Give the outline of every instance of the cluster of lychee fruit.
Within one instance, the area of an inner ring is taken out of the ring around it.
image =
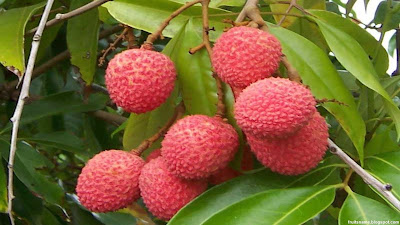
[[[145,161],[134,151],[110,150],[101,152],[88,161],[78,179],[76,190],[81,203],[88,209],[95,212],[103,212],[114,211],[128,206],[141,196],[146,206],[153,215],[163,220],[168,220],[181,208],[207,189],[208,183],[218,184],[241,174],[228,166],[238,150],[239,140],[236,130],[220,116],[190,115],[178,120],[169,130],[161,143],[161,149],[152,152]],[[296,175],[304,173],[315,167],[321,160],[327,148],[328,129],[324,119],[316,110],[316,102],[309,90],[301,84],[282,78],[271,77],[278,68],[282,54],[281,46],[278,40],[270,34],[251,27],[233,27],[216,41],[213,50],[212,63],[218,76],[236,90],[241,90],[237,93],[234,113],[237,123],[246,135],[251,150],[262,164],[274,171],[287,175]],[[168,97],[174,87],[176,72],[173,62],[166,55],[147,49],[131,49],[118,54],[110,61],[106,71],[106,84],[113,101],[128,112],[141,113],[150,111],[161,105]],[[242,170],[252,169],[253,158],[245,145],[243,153]]]

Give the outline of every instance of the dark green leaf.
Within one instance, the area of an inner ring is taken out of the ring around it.
[[[24,42],[24,35],[25,27],[28,21],[35,11],[44,6],[45,2],[41,3],[27,7],[13,9],[3,12],[0,11],[0,29],[4,31],[0,37],[0,63],[6,66],[14,67],[17,70],[22,74],[25,72]]]
[[[4,168],[2,164],[0,164],[0,212],[1,212],[5,213],[7,210],[7,198],[8,200],[7,193],[7,180],[6,174]],[[1,160],[1,156],[0,158]]]
[[[84,103],[82,98],[76,93],[71,91],[72,92],[63,92],[47,96],[39,100],[35,101],[30,104],[25,106],[20,123],[21,125],[32,122],[45,117],[63,113],[81,112],[85,112],[98,110],[104,107],[106,103],[107,99],[104,95],[100,94],[93,94],[91,95],[87,104]],[[11,129],[11,124],[8,124],[0,133],[3,133]]]
[[[369,172],[382,182],[391,184],[393,187],[392,193],[400,199],[400,153],[398,150],[397,152],[383,153],[378,155],[372,156],[367,157],[365,161],[365,165]]]
[[[97,49],[98,37],[99,25],[98,12],[97,8],[95,8],[78,16],[73,18],[68,21],[67,32],[67,38],[68,48],[71,54],[71,63],[79,68],[80,73],[82,78],[87,84],[91,83],[96,70],[97,62]],[[82,6],[92,1],[90,0],[71,0],[70,10],[72,10]]]
[[[202,224],[207,225],[218,225],[222,224],[237,225],[249,224],[254,225],[258,225],[297,224],[301,224],[307,221],[328,207],[333,202],[335,195],[335,190],[338,186],[316,186],[314,187],[308,187],[278,190],[271,190],[259,193],[234,204],[218,212]]]
[[[375,24],[383,24],[382,31],[383,32],[385,32],[399,27],[400,19],[400,3],[395,1],[390,1],[392,5],[390,8],[389,1],[382,1],[379,5],[376,11],[375,15],[374,20],[373,20]]]
[[[115,0],[104,4],[104,5],[112,16],[119,21],[132,27],[149,32],[154,32],[165,19],[169,17],[171,13],[182,6],[182,4],[175,1],[165,0],[160,1],[158,0],[137,0],[133,1],[127,0]],[[164,37],[173,37],[190,18],[194,18],[193,24],[194,22],[196,28],[201,28],[201,6],[197,5],[186,10],[171,21],[167,28],[163,32]],[[232,17],[226,16],[214,16],[210,17],[210,27],[214,27],[217,32],[210,32],[210,36],[211,40],[215,40],[221,33],[226,26],[226,24],[222,23],[222,19],[229,18],[233,19],[236,17],[230,16]],[[211,8],[208,14],[215,14],[228,13],[225,10]],[[196,29],[200,36],[201,34],[201,29]],[[198,43],[192,47],[201,44]]]
[[[375,53],[375,46],[379,46],[378,54],[374,62],[374,66],[379,76],[385,76],[389,65],[389,61],[387,53],[383,46],[379,44],[377,40],[367,31],[349,19],[344,18],[339,15],[325,11],[319,10],[310,10],[311,13],[330,25],[346,33],[352,37],[357,41],[368,55],[372,58]]]
[[[340,63],[363,84],[376,92],[385,99],[385,107],[388,113],[392,118],[395,124],[397,131],[397,138],[400,139],[400,111],[391,98],[379,82],[378,77],[373,66],[364,50],[362,48],[350,35],[321,20],[313,18],[318,24],[330,47]],[[362,156],[360,155],[361,162],[363,162]]]
[[[169,221],[168,225],[172,225],[189,224],[194,225],[201,224],[216,213],[221,210],[229,206],[260,192],[272,189],[278,189],[292,187],[309,186],[323,184],[334,184],[327,181],[337,174],[337,168],[346,167],[346,165],[334,158],[328,158],[315,169],[304,175],[293,177],[279,175],[270,171],[262,171],[251,174],[247,174],[212,188],[207,191],[182,209]]]
[[[389,55],[394,56],[395,51],[396,47],[396,33],[394,33],[392,37],[390,39],[388,45],[388,51]]]
[[[49,165],[46,158],[45,158],[38,152],[30,146],[22,142],[18,142],[14,165],[14,172],[17,177],[32,191],[43,197],[47,201],[54,204],[60,204],[63,197],[64,193],[60,186],[48,180],[48,178],[38,172],[35,168],[42,168]],[[8,162],[10,144],[0,138],[0,149],[2,157]]]
[[[361,158],[362,158],[365,132],[365,125],[358,111],[353,98],[341,79],[336,70],[327,56],[321,49],[306,39],[290,31],[280,28],[271,27],[270,31],[281,41],[283,48],[283,53],[287,56],[289,60],[299,73],[304,83],[310,87],[314,96],[319,99],[335,99],[346,104],[346,106],[333,103],[327,103],[322,105],[336,118],[353,142]]]
[[[96,219],[100,221],[105,225],[135,225],[136,223],[136,218],[131,215],[127,213],[115,212],[110,212],[108,213],[93,213]]]
[[[52,133],[39,133],[29,138],[20,138],[22,139],[29,142],[37,143],[37,144],[45,146],[63,150],[69,151],[73,153],[79,153],[84,150],[83,141],[76,136],[68,132],[54,132]]]
[[[201,50],[192,55],[188,53],[189,49],[202,43],[202,39],[196,31],[196,26],[193,22],[193,20],[190,20],[168,44],[165,48],[164,52],[169,52],[169,55],[174,62],[177,69],[179,82],[182,93],[182,97],[185,104],[186,109],[189,114],[203,114],[213,116],[216,111],[217,98],[216,89],[216,84],[214,79],[212,76],[210,59],[205,49]]]
[[[346,4],[346,15],[349,15],[353,7],[357,0],[348,0],[348,2]]]
[[[399,146],[395,140],[395,135],[392,135],[392,126],[380,125],[374,134],[371,139],[367,144],[365,148],[365,155],[366,157],[374,155],[381,153],[397,151],[400,151],[400,147]]]
[[[358,194],[353,192],[349,192],[349,194],[344,203],[341,209],[339,216],[339,225],[345,225],[349,224],[349,221],[374,221],[372,220],[381,221],[400,221],[400,214],[389,207],[381,203]]]

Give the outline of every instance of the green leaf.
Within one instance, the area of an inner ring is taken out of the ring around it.
[[[349,15],[351,12],[353,7],[357,0],[348,0],[348,2],[346,4],[346,15]]]
[[[14,67],[22,75],[25,71],[24,43],[24,35],[25,27],[28,21],[35,11],[36,11],[45,5],[45,1],[41,3],[27,7],[13,9],[3,12],[0,11],[0,30],[4,31],[0,37],[0,63],[7,67]]]
[[[391,184],[393,186],[392,193],[398,197],[396,198],[400,198],[400,152],[396,152],[384,153],[378,155],[366,157],[365,165],[369,172],[382,182]]]
[[[335,190],[337,186],[316,186],[314,187],[307,187],[282,190],[269,190],[252,196],[232,205],[220,211],[202,224],[207,225],[218,225],[222,224],[237,225],[249,224],[254,225],[260,225],[269,224],[273,225],[282,224],[301,224],[307,221],[328,207],[333,202],[335,195]]]
[[[392,36],[389,41],[388,46],[388,51],[389,55],[394,56],[395,51],[396,47],[396,34],[397,30]]]
[[[123,137],[123,146],[125,150],[130,150],[136,148],[143,141],[152,136],[159,131],[159,129],[165,125],[173,115],[176,107],[175,103],[178,93],[178,85],[176,81],[175,87],[170,97],[161,106],[154,110],[146,113],[141,114],[137,114],[131,113],[126,126]],[[152,144],[151,149],[159,146]]]
[[[5,213],[6,213],[7,209],[7,204],[8,206],[7,199],[8,199],[7,194],[7,179],[5,171],[3,165],[0,165],[0,212]],[[1,156],[0,158],[1,160]]]
[[[376,201],[353,192],[349,192],[349,194],[344,203],[341,209],[339,216],[339,225],[345,225],[349,224],[349,221],[374,221],[372,220],[381,221],[400,221],[400,214],[389,207],[381,203]]]
[[[48,178],[38,172],[36,169],[45,167],[49,165],[46,158],[45,158],[38,152],[30,146],[22,142],[18,142],[14,165],[14,172],[17,177],[32,191],[43,197],[47,201],[54,204],[61,204],[64,193],[60,186],[48,180]],[[2,157],[7,161],[8,161],[10,145],[9,143],[1,139],[0,140],[0,149]]]
[[[97,64],[97,55],[99,24],[98,12],[97,8],[95,8],[78,16],[73,18],[68,21],[67,32],[67,40],[68,48],[71,54],[71,63],[79,68],[80,73],[83,80],[88,84],[89,84],[93,81],[93,77],[95,73]],[[78,8],[92,1],[90,0],[71,0],[70,10]]]
[[[108,213],[93,213],[93,214],[97,220],[101,221],[104,225],[133,225],[137,224],[136,222],[136,218],[131,215],[132,214],[117,212],[110,212]]]
[[[332,184],[330,179],[332,176],[338,176],[338,168],[346,167],[346,165],[333,157],[328,158],[315,169],[304,175],[293,177],[279,175],[270,171],[263,170],[252,174],[244,175],[212,188],[208,190],[182,209],[169,221],[168,225],[172,225],[189,224],[194,225],[201,224],[211,217],[217,212],[250,196],[267,190],[292,187],[309,186],[325,184]],[[337,182],[336,178],[333,182]]]
[[[392,134],[392,128],[390,125],[389,127],[385,125],[380,125],[374,134],[371,139],[367,144],[365,148],[365,155],[366,157],[374,155],[381,153],[397,151],[400,151],[400,148],[395,139],[391,134]]]
[[[107,99],[104,95],[100,94],[92,94],[89,99],[89,103],[85,104],[80,96],[76,93],[72,91],[67,92],[63,92],[47,96],[39,100],[35,101],[30,104],[25,106],[22,115],[20,123],[21,125],[33,122],[41,118],[64,113],[81,112],[85,112],[98,110],[104,107],[107,101]],[[12,128],[11,123],[9,123],[0,133],[3,133],[8,131]]]
[[[138,29],[150,32],[154,32],[164,20],[170,16],[172,12],[181,7],[183,3],[178,3],[174,1],[166,0],[137,0],[133,1],[129,0],[114,0],[103,5],[113,17],[122,23]],[[201,7],[199,4],[184,11],[180,15],[173,19],[166,29],[162,32],[165,37],[173,37],[187,21],[192,17],[194,18],[194,22],[197,32],[202,33]],[[210,39],[215,40],[222,32],[226,25],[227,24],[221,23],[222,19],[228,18],[235,19],[235,16],[213,16],[209,18],[210,27],[214,27],[217,32],[210,32]],[[209,10],[209,14],[216,14],[227,13],[228,11],[210,8]],[[198,43],[192,47],[201,44]]]
[[[182,93],[182,97],[185,104],[186,109],[189,114],[203,114],[212,116],[216,113],[217,95],[217,91],[215,79],[212,76],[210,59],[205,48],[192,55],[188,53],[189,49],[202,43],[202,38],[196,31],[196,26],[191,19],[167,45],[164,51],[171,53],[169,55],[174,62],[177,69],[179,82]]]
[[[352,96],[344,84],[333,65],[325,53],[315,45],[303,37],[299,35],[279,27],[270,27],[270,32],[276,36],[281,41],[283,49],[283,53],[287,56],[292,65],[297,69],[304,83],[310,87],[313,94],[316,98],[323,99],[335,99],[346,104],[346,106],[333,103],[326,103],[322,105],[334,116],[351,139],[361,159],[363,155],[363,151],[365,131],[365,124],[358,112],[357,107]]]
[[[389,1],[393,4],[390,6],[388,1],[382,1],[377,8],[373,22],[376,24],[383,24],[382,31],[382,32],[386,32],[392,29],[398,28],[399,27],[400,19],[400,3],[395,1]]]
[[[339,15],[325,11],[319,10],[309,10],[312,14],[325,22],[330,25],[346,33],[352,37],[357,41],[368,55],[372,58],[375,53],[375,46],[379,46],[378,54],[374,62],[374,67],[379,76],[385,76],[389,65],[389,59],[386,51],[370,33],[349,19],[344,18]]]
[[[362,83],[382,96],[385,100],[385,108],[394,121],[396,128],[398,141],[400,138],[400,111],[391,98],[379,82],[378,77],[373,66],[364,50],[362,48],[350,35],[321,20],[313,18],[318,24],[327,41],[328,44],[332,50],[339,62]],[[361,155],[360,157],[361,162],[363,161]]]
[[[83,143],[81,139],[80,139],[76,136],[68,132],[60,131],[61,132],[45,133],[39,133],[33,136],[34,137],[24,138],[19,138],[28,142],[32,142],[41,145],[67,151],[74,153],[79,153],[83,151],[84,149]]]

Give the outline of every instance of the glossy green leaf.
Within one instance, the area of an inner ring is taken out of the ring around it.
[[[3,166],[4,165],[0,165],[0,212],[5,213],[6,213],[7,209],[7,204],[8,206],[7,199],[8,199],[7,194],[7,179],[5,170]],[[1,160],[1,156],[0,158]]]
[[[380,125],[374,134],[371,139],[367,144],[365,148],[365,155],[366,157],[374,155],[381,153],[397,151],[400,151],[400,147],[397,143],[395,137],[394,130],[392,133],[392,128],[390,125],[389,127],[385,125]]]
[[[350,35],[321,20],[313,18],[318,24],[327,41],[328,44],[338,60],[342,65],[362,83],[382,96],[385,100],[385,107],[388,113],[392,118],[395,124],[397,131],[398,139],[400,139],[400,111],[391,98],[379,82],[378,78],[373,66],[364,50],[362,48]],[[362,162],[361,155],[360,158]]]
[[[202,223],[219,211],[229,206],[260,192],[272,189],[280,189],[292,187],[311,186],[325,184],[333,184],[338,183],[336,179],[332,179],[330,178],[338,176],[338,168],[346,167],[346,165],[335,158],[331,157],[328,158],[315,169],[304,175],[293,177],[279,175],[270,171],[263,170],[252,174],[244,175],[212,188],[208,190],[200,196],[180,210],[169,222],[168,225],[175,225],[186,224],[197,225]]]
[[[97,54],[99,25],[98,10],[97,8],[91,10],[73,18],[68,21],[67,32],[67,40],[68,48],[71,54],[71,63],[79,68],[79,71],[83,80],[89,85],[92,81],[96,70],[97,64]],[[70,10],[72,10],[82,6],[92,1],[90,0],[71,0]]]
[[[65,132],[61,131],[60,132],[46,133],[39,133],[33,136],[34,137],[24,138],[19,138],[29,142],[30,142],[49,147],[56,148],[56,150],[60,150],[59,149],[67,151],[74,153],[79,153],[84,150],[84,148],[82,140],[77,137],[69,132]]]
[[[174,62],[177,69],[179,82],[182,94],[182,96],[186,109],[189,114],[203,114],[212,116],[216,113],[217,96],[216,91],[217,91],[215,79],[212,76],[210,59],[205,48],[192,55],[188,53],[189,49],[202,43],[202,38],[196,31],[196,24],[193,23],[193,20],[189,20],[187,24],[183,26],[179,33],[168,43],[164,50],[171,53],[169,55]]]
[[[364,139],[365,133],[365,125],[357,109],[356,105],[352,96],[346,87],[326,54],[318,47],[303,37],[299,35],[279,27],[270,27],[270,32],[276,36],[282,43],[283,52],[291,63],[298,71],[304,83],[310,87],[314,96],[319,99],[335,99],[346,104],[346,106],[333,103],[326,103],[322,105],[334,116],[351,139],[361,158],[363,154]]]
[[[376,201],[353,192],[349,192],[349,194],[344,203],[341,209],[339,216],[339,225],[345,225],[349,224],[349,221],[394,221],[400,221],[400,214],[389,207],[381,203]]]
[[[20,72],[18,73],[22,75],[25,71],[24,43],[24,35],[25,27],[28,21],[35,11],[36,11],[45,5],[45,1],[41,3],[27,7],[11,9],[7,11],[3,12],[0,11],[0,29],[4,31],[0,36],[0,63],[8,67],[13,67]]]
[[[112,16],[119,21],[132,27],[149,32],[154,32],[165,19],[169,17],[171,13],[182,6],[182,3],[169,0],[137,0],[133,1],[129,0],[115,0],[104,4],[104,5]],[[202,30],[196,28],[201,28],[202,21],[201,20],[201,5],[196,5],[184,11],[180,15],[173,19],[166,29],[162,32],[165,37],[173,37],[187,21],[189,19],[193,16],[196,30],[201,35]],[[210,39],[215,40],[221,33],[226,26],[226,24],[222,23],[222,19],[229,18],[234,19],[234,16],[212,16],[209,20],[210,27],[214,27],[217,32],[210,32]],[[210,8],[209,14],[215,14],[228,13],[225,10]],[[191,47],[197,46],[199,43],[197,44]]]
[[[82,112],[94,111],[103,108],[106,104],[108,98],[101,94],[92,94],[89,99],[89,103],[84,103],[83,100],[77,93],[71,91],[69,92],[63,92],[47,96],[39,100],[35,101],[30,104],[25,106],[22,115],[21,119],[20,124],[26,124],[37,120],[41,118],[63,113]],[[8,132],[11,128],[10,122],[0,133]]]
[[[125,150],[130,150],[136,148],[143,141],[152,136],[159,131],[159,129],[165,125],[174,114],[176,104],[175,103],[178,93],[178,85],[176,81],[174,90],[169,98],[161,106],[154,110],[146,113],[140,114],[136,114],[132,113],[129,118],[126,125],[123,137],[123,146]],[[152,149],[157,146],[153,144]]]
[[[375,53],[375,46],[379,46],[378,54],[374,62],[374,66],[379,76],[385,76],[389,65],[389,59],[386,51],[370,33],[349,19],[344,18],[339,15],[325,11],[319,10],[309,10],[313,15],[318,17],[318,19],[322,20],[328,24],[344,32],[354,38],[361,46],[368,55],[372,58]]]
[[[222,224],[237,225],[249,224],[254,225],[258,225],[297,224],[301,224],[309,220],[328,207],[333,202],[335,195],[336,186],[317,186],[313,187],[308,187],[278,190],[271,190],[259,193],[234,204],[220,211],[203,223],[205,225],[218,225]]]
[[[365,161],[365,165],[369,172],[382,182],[391,184],[393,186],[392,193],[400,199],[400,152],[398,151],[396,152],[383,153],[381,154],[367,157]]]
[[[39,173],[36,169],[45,167],[50,165],[46,158],[30,146],[22,142],[18,142],[14,165],[14,172],[17,177],[32,191],[45,198],[45,200],[51,203],[56,204],[60,204],[64,195],[62,188],[55,183],[50,181],[47,177]],[[8,162],[10,144],[2,139],[0,139],[0,149],[2,157]]]

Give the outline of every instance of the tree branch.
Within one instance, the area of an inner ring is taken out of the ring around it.
[[[96,117],[114,125],[118,126],[124,123],[127,119],[128,118],[119,115],[110,113],[105,111],[99,110],[95,111],[90,113],[90,114]]]
[[[95,0],[83,6],[64,14],[57,14],[54,19],[50,20],[46,23],[46,27],[52,26],[57,24],[63,21],[71,18],[84,13],[105,3],[106,2],[111,1],[109,0]],[[34,33],[37,31],[38,27],[36,27],[26,32],[26,35],[29,35]]]
[[[182,116],[184,112],[184,108],[183,103],[180,103],[175,109],[175,111],[173,115],[169,121],[155,134],[151,137],[145,140],[135,149],[131,150],[131,152],[140,156],[143,152],[147,149],[156,141],[161,137],[165,135],[165,134],[168,130],[174,123],[174,122]]]
[[[360,166],[352,159],[342,150],[330,139],[328,139],[329,146],[330,150],[333,154],[335,154],[340,158],[347,164],[360,176],[361,176],[365,183],[372,186],[373,187],[381,194],[395,207],[399,210],[400,210],[400,201],[393,195],[391,191],[392,187],[390,184],[382,184],[381,182],[371,175]]]
[[[31,81],[33,70],[35,63],[37,54],[40,44],[41,37],[43,33],[45,26],[47,20],[54,1],[55,0],[48,0],[47,2],[42,16],[37,30],[33,37],[31,50],[30,55],[28,61],[27,68],[23,79],[23,83],[21,91],[14,114],[11,120],[13,124],[9,157],[8,164],[8,207],[7,212],[10,218],[11,224],[14,225],[15,223],[12,212],[12,202],[14,198],[13,187],[13,170],[15,155],[17,148],[17,139],[20,120],[22,113],[25,101],[29,96],[29,89]]]
[[[154,42],[158,37],[162,36],[162,31],[167,27],[171,20],[178,16],[181,13],[185,10],[198,3],[200,3],[203,1],[201,0],[196,0],[188,2],[178,9],[171,14],[168,18],[164,20],[156,31],[149,35],[143,45],[143,47],[151,49]]]

